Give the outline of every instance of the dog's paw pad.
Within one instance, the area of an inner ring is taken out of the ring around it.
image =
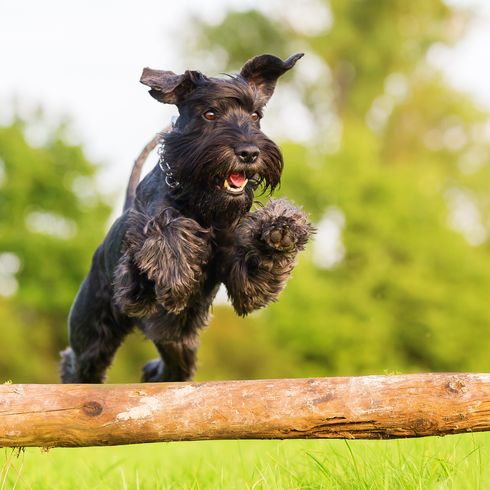
[[[295,236],[294,227],[291,227],[291,223],[288,223],[288,219],[284,219],[279,219],[264,230],[262,236],[262,240],[270,247],[279,251],[286,252],[294,250],[298,238]]]
[[[275,229],[271,231],[269,235],[270,240],[273,244],[277,244],[281,242],[281,240],[283,237],[281,231],[277,229]]]

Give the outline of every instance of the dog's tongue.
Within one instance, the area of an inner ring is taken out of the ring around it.
[[[228,180],[232,185],[239,188],[243,186],[245,182],[245,176],[241,173],[233,173],[229,175]]]

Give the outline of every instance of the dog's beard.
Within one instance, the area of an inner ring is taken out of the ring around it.
[[[171,133],[165,137],[165,160],[171,168],[172,174],[179,185],[171,191],[177,200],[183,202],[186,208],[191,210],[207,224],[229,224],[250,210],[256,192],[263,193],[271,192],[279,185],[283,164],[282,156],[278,147],[261,132],[254,142],[260,150],[260,155],[254,163],[241,163],[234,152],[232,143],[236,141],[236,134],[232,131],[222,131],[219,137],[211,137]]]
[[[243,193],[240,197],[230,197],[222,192],[199,189],[194,190],[190,201],[185,201],[191,203],[191,208],[198,219],[204,226],[226,227],[248,212],[252,205],[254,198],[254,192],[252,188],[246,187]]]

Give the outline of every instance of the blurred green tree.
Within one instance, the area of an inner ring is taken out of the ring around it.
[[[204,332],[198,379],[377,373],[386,371],[449,370],[489,371],[490,325],[486,304],[490,283],[490,247],[488,242],[490,202],[488,113],[478,108],[470,98],[452,88],[430,61],[443,45],[457,42],[468,23],[469,15],[438,0],[379,0],[306,0],[297,12],[292,2],[286,10],[277,3],[264,4],[264,11],[231,12],[218,26],[195,21],[188,46],[197,67],[214,72],[237,70],[246,59],[265,51],[285,57],[300,50],[307,54],[280,83],[264,124],[279,120],[286,163],[281,192],[306,207],[319,227],[318,237],[302,258],[280,302],[241,320],[227,307],[215,306],[212,326]],[[35,135],[49,126],[41,115],[0,127],[0,323],[0,377],[18,382],[55,382],[59,350],[66,344],[66,314],[98,244],[103,237],[110,210],[96,184],[98,167],[86,159],[80,146],[69,143],[67,125],[61,124],[40,139]],[[136,336],[120,350],[110,381],[135,380],[152,347],[133,343]]]
[[[302,50],[307,55],[279,85],[266,122],[275,116],[282,126],[309,130],[302,142],[283,136],[282,146],[286,163],[281,193],[304,205],[319,226],[319,236],[301,261],[280,302],[246,320],[259,335],[262,354],[256,374],[277,375],[363,374],[384,371],[451,370],[489,370],[490,321],[486,299],[490,290],[490,248],[487,240],[490,196],[488,113],[480,109],[469,97],[452,88],[430,60],[442,46],[458,41],[469,22],[469,13],[454,8],[440,0],[391,1],[319,0],[306,2],[300,15],[292,9],[264,13],[260,11],[230,12],[219,25],[195,20],[189,54],[216,71],[239,67],[248,58],[268,51],[283,57]],[[252,343],[238,322],[219,310],[211,328],[224,333],[231,328],[242,331],[244,347]],[[203,360],[219,356],[205,336]],[[257,363],[256,347],[251,347],[250,363]],[[269,361],[279,352],[282,362]],[[292,101],[301,97],[303,108]],[[201,372],[205,376],[208,372],[205,364]]]
[[[73,298],[89,266],[92,254],[104,233],[110,209],[96,186],[97,166],[87,160],[80,146],[68,143],[68,125],[62,122],[49,131],[50,126],[40,112],[27,119],[17,117],[11,124],[0,127],[0,324],[0,345],[4,346],[0,359],[0,374],[3,379],[13,378],[18,382],[54,381],[57,377],[58,352],[66,343],[66,317]]]

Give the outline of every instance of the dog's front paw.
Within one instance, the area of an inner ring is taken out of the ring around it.
[[[295,222],[292,218],[284,217],[280,217],[271,223],[267,223],[264,227],[261,238],[269,247],[282,252],[289,252],[294,251],[301,235],[301,230],[298,230]]]
[[[133,262],[130,255],[126,252],[120,258],[114,273],[113,288],[114,286],[114,298],[115,302],[124,313],[131,317],[143,317],[150,316],[157,311],[155,300],[155,295],[153,289],[153,285],[144,274],[142,274]]]
[[[261,218],[261,224],[259,238],[264,243],[270,248],[280,252],[295,252],[303,249],[310,235],[314,231],[305,214],[299,209],[284,199],[281,199],[276,201],[272,201],[261,210],[257,212]]]

